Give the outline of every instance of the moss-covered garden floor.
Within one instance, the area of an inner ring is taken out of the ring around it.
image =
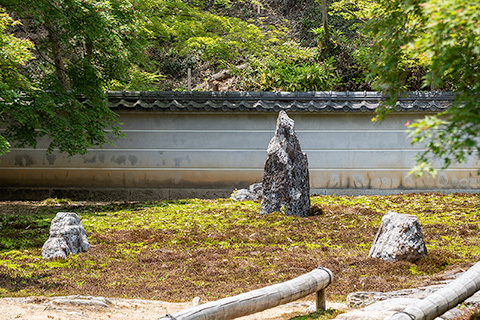
[[[168,301],[190,301],[198,295],[204,302],[244,292],[291,279],[320,266],[328,267],[334,273],[334,281],[327,290],[327,299],[334,301],[345,301],[346,295],[353,291],[389,291],[432,283],[445,271],[465,269],[480,259],[480,235],[479,200],[477,194],[459,194],[447,195],[430,193],[381,196],[312,196],[312,217],[302,218],[277,214],[259,215],[259,202],[237,202],[228,199],[114,203],[77,202],[66,199],[48,199],[36,202],[0,202],[0,297],[66,295],[78,294],[119,298],[138,298]],[[368,252],[382,217],[388,210],[418,215],[429,252],[428,256],[414,263],[402,262],[389,262],[368,258]],[[50,222],[58,211],[73,211],[80,216],[92,247],[88,252],[70,257],[65,260],[41,260],[41,247],[48,237]]]

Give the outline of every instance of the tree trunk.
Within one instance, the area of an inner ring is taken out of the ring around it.
[[[328,13],[327,0],[323,0],[322,3],[322,22],[324,30],[324,46],[326,47],[330,47],[330,38],[328,24]]]
[[[289,10],[290,4],[290,0],[283,0],[283,14],[286,15],[287,15]]]
[[[91,40],[87,40],[85,43],[85,57],[89,60],[91,59],[93,52],[93,44]]]
[[[68,89],[69,85],[64,65],[60,41],[58,34],[51,25],[47,25],[49,37],[56,73],[57,78],[62,86],[66,89]]]

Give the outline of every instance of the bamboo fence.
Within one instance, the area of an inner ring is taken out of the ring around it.
[[[429,320],[434,319],[449,310],[455,307],[471,296],[480,289],[480,262],[478,262],[457,279],[453,281],[443,288],[431,294],[417,303],[393,315],[389,320]]]
[[[203,304],[184,310],[172,315],[168,314],[158,320],[226,320],[244,316],[262,311],[287,303],[297,300],[311,294],[316,293],[316,305],[317,309],[325,309],[325,288],[331,283],[333,276],[330,270],[322,267],[319,267],[308,273],[288,281],[276,284],[235,296],[214,301]]]

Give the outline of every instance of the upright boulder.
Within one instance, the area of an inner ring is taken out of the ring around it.
[[[309,215],[310,205],[310,193],[308,163],[306,154],[302,152],[298,138],[294,129],[294,121],[287,116],[286,112],[280,111],[277,121],[276,131],[268,146],[263,178],[263,195],[261,205],[260,213],[265,214],[277,211],[280,211],[287,215],[295,215],[304,217]]]
[[[57,258],[66,258],[68,254],[76,254],[87,250],[91,247],[88,242],[85,230],[79,218],[75,213],[67,212],[59,212],[53,220],[50,227],[49,238],[42,247],[42,256],[44,259]]]
[[[382,259],[386,261],[403,260],[413,262],[427,255],[427,249],[424,242],[420,224],[417,217],[413,215],[401,214],[391,211],[383,217],[378,231],[373,242],[369,255],[370,257]]]

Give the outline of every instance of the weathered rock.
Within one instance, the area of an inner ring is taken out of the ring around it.
[[[370,257],[382,259],[386,261],[403,260],[413,262],[427,255],[427,249],[424,242],[420,225],[417,217],[413,215],[399,214],[395,212],[388,212],[382,219],[379,229],[376,235],[369,253]]]
[[[449,271],[441,275],[440,279],[429,285],[416,288],[406,289],[388,292],[356,292],[350,293],[347,297],[347,304],[353,308],[363,308],[358,310],[354,310],[345,314],[339,316],[335,319],[349,319],[353,320],[366,319],[372,320],[379,319],[388,319],[387,315],[391,315],[403,307],[409,307],[411,303],[418,302],[448,285],[453,281],[463,275],[465,272]],[[444,320],[456,319],[463,313],[465,313],[474,308],[480,306],[480,291],[465,300],[460,306],[461,308],[453,308],[442,315],[436,318],[436,320],[442,319]]]
[[[444,286],[445,285],[434,285],[426,287],[406,289],[388,292],[367,292],[361,291],[348,294],[346,301],[349,306],[353,308],[359,308],[367,306],[377,302],[391,299],[402,298],[418,299],[422,299],[426,297]]]
[[[242,201],[249,200],[253,201],[260,200],[262,199],[263,191],[262,183],[256,183],[251,185],[246,189],[240,189],[236,190],[231,194],[230,198],[237,201]]]
[[[265,214],[277,211],[280,211],[287,215],[308,216],[310,208],[310,200],[309,195],[310,191],[309,180],[308,162],[306,154],[302,152],[299,142],[294,129],[294,121],[287,116],[286,112],[280,111],[277,122],[276,132],[268,147],[263,177],[263,195],[261,205],[260,213]]]
[[[42,247],[42,256],[44,259],[57,258],[66,258],[68,254],[76,254],[87,250],[90,248],[85,231],[78,216],[74,213],[68,212],[59,212],[52,221],[50,228],[49,238]]]
[[[48,304],[49,306],[62,305],[88,306],[97,307],[108,307],[113,304],[108,298],[102,297],[84,296],[76,295],[78,296],[55,297],[51,298],[51,300]]]
[[[350,320],[381,320],[388,319],[394,314],[405,309],[411,305],[420,301],[420,299],[410,298],[396,298],[377,302],[364,308],[338,315],[335,319]],[[439,317],[435,318],[435,320],[452,320],[464,314],[460,309],[453,308]]]

